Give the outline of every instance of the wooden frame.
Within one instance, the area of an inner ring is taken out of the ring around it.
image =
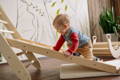
[[[96,42],[97,38],[96,36],[93,36],[93,54],[97,56],[112,56],[110,46],[109,47],[110,43],[112,45],[117,45],[115,44],[120,45],[120,42],[109,42],[111,41],[105,42]],[[107,40],[108,40],[108,39],[107,38]]]
[[[97,70],[81,66],[82,65],[76,64],[62,64],[60,68],[60,78],[62,79],[77,78],[93,77],[104,76],[113,76],[120,75],[119,71],[120,73],[120,69],[118,72],[119,74],[111,73]],[[96,42],[97,38],[96,36],[93,36],[93,52],[95,55],[106,56],[113,56],[115,58],[120,58],[120,53],[119,55],[120,49],[120,42],[112,42],[111,40],[111,36],[109,35],[107,35],[107,38],[108,42]],[[116,60],[104,62],[107,63],[108,63],[112,65],[115,64],[113,65],[117,64],[115,65],[119,67],[117,68],[120,68],[120,65],[117,65],[118,64],[120,63],[120,59],[116,59]],[[116,47],[118,48],[114,47],[116,48],[114,50],[113,46],[118,46]]]
[[[116,65],[112,65],[106,64],[102,62],[98,62],[84,59],[84,58],[72,56],[68,57],[65,57],[64,54],[63,54],[60,52],[54,51],[50,49],[45,46],[37,44],[31,44],[30,42],[22,41],[24,40],[14,39],[7,39],[8,43],[13,47],[28,51],[33,52],[44,55],[50,57],[56,58],[62,60],[64,60],[70,62],[75,63],[88,67],[104,71],[110,72],[117,73],[118,71],[116,67],[118,67]]]
[[[2,23],[4,23],[5,26],[9,30],[15,32],[12,34],[13,38],[15,38],[15,39],[22,39],[21,35],[17,31],[16,29],[11,22],[3,10],[2,9],[0,5],[0,18]],[[32,54],[25,54],[28,59],[28,60],[30,62],[34,60],[34,63],[32,65],[37,68],[36,69],[40,70],[41,69],[40,62],[35,56],[32,52],[28,52]],[[26,79],[26,80],[31,80],[31,79],[27,79],[27,76],[24,75],[24,77],[23,78],[25,78],[25,79],[21,79],[21,77],[18,76],[21,80],[25,80]],[[13,66],[10,67],[13,68]],[[16,56],[13,56],[16,57]],[[13,53],[13,52],[12,53]],[[14,54],[13,54],[14,55]],[[21,67],[22,68],[22,67]],[[30,75],[30,74],[29,74]],[[26,77],[26,78],[25,77]]]
[[[7,22],[2,20],[0,20],[0,23],[7,24]]]
[[[24,66],[19,60],[12,49],[11,50],[10,46],[3,36],[0,34],[0,51],[3,55],[12,69],[18,77],[19,79],[24,80],[31,80],[31,78],[28,72],[25,68]]]
[[[9,24],[4,24],[7,29],[14,32],[14,34],[12,34],[13,38],[18,39],[22,39],[21,35],[18,33],[16,29],[11,22],[5,13],[0,6],[0,13],[1,11],[0,19],[1,19],[8,23]],[[35,67],[39,70],[40,70],[40,62],[31,51],[32,54],[25,54],[27,57],[29,61],[34,60],[36,62],[32,65]]]
[[[22,39],[21,35],[18,33],[16,29],[11,22],[5,13],[0,6],[0,13],[1,11],[0,19],[1,19],[9,23],[10,24],[5,24],[5,27],[9,30],[14,32],[14,34],[12,34],[13,38],[18,39]],[[33,60],[36,62],[32,65],[35,67],[39,70],[40,70],[40,62],[31,51],[32,54],[25,54],[30,62]]]
[[[115,46],[112,45],[111,36],[112,35],[108,34],[106,35],[108,42],[108,44],[110,52],[114,58],[120,58],[120,46],[118,42]]]

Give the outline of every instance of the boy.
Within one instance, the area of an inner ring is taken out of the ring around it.
[[[59,51],[65,41],[67,41],[68,49],[63,53],[67,56],[69,56],[74,54],[75,53],[79,53],[85,58],[89,60],[96,60],[99,58],[94,57],[92,51],[92,45],[90,39],[90,38],[76,30],[71,27],[70,26],[70,22],[68,16],[65,14],[60,14],[56,16],[53,22],[53,25],[54,27],[61,35],[55,46],[54,45],[53,50]]]

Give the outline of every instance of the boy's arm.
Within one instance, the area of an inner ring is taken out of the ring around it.
[[[70,37],[72,42],[72,46],[66,51],[69,52],[71,54],[76,51],[79,45],[79,38],[78,34],[74,32],[75,33],[72,33]]]
[[[61,35],[55,46],[53,48],[54,50],[59,51],[65,41],[64,37]]]

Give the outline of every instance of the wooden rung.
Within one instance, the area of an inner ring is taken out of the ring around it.
[[[9,23],[5,21],[0,19],[0,23],[7,24]]]
[[[113,56],[110,54],[105,54],[107,53],[103,54],[99,53],[94,53],[94,56],[100,56],[98,57],[102,56],[111,57]]]
[[[110,52],[94,52],[92,53],[96,56],[100,55],[98,56],[112,56]]]
[[[109,52],[93,52],[93,54],[97,54],[106,55],[111,55],[111,53]]]
[[[12,31],[4,30],[0,30],[0,32],[9,33],[15,33]]]
[[[29,62],[25,67],[27,68],[35,62],[34,60],[33,60]]]
[[[102,54],[100,55],[104,54],[102,55],[106,54],[104,55],[110,55],[112,53],[108,52],[93,52],[93,54]]]
[[[108,42],[96,42],[93,46],[93,48],[108,48]],[[116,45],[116,44],[120,45],[120,42],[112,42],[112,45]]]
[[[111,53],[110,52],[108,48],[95,48],[94,47],[93,52],[102,52],[100,53],[105,52],[109,53],[107,52]]]

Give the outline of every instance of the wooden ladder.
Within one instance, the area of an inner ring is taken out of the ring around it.
[[[31,80],[31,79],[30,75],[21,62],[18,58],[17,56],[21,56],[19,55],[25,54],[28,59],[29,63],[27,66],[27,67],[32,64],[35,68],[39,70],[41,69],[40,62],[35,56],[32,52],[23,51],[19,53],[17,53],[17,55],[15,53],[11,48],[7,41],[1,33],[0,36],[0,51],[3,55],[7,61],[10,66],[16,74],[17,75],[19,79],[24,80]],[[4,30],[0,31],[0,32],[4,32],[13,33],[11,34],[14,39],[22,39],[21,35],[18,33],[16,29],[12,23],[9,19],[8,17],[3,10],[1,6],[0,7],[0,23],[3,23],[7,29],[8,30],[10,31],[6,31]],[[27,53],[31,53],[32,54],[27,54]]]

